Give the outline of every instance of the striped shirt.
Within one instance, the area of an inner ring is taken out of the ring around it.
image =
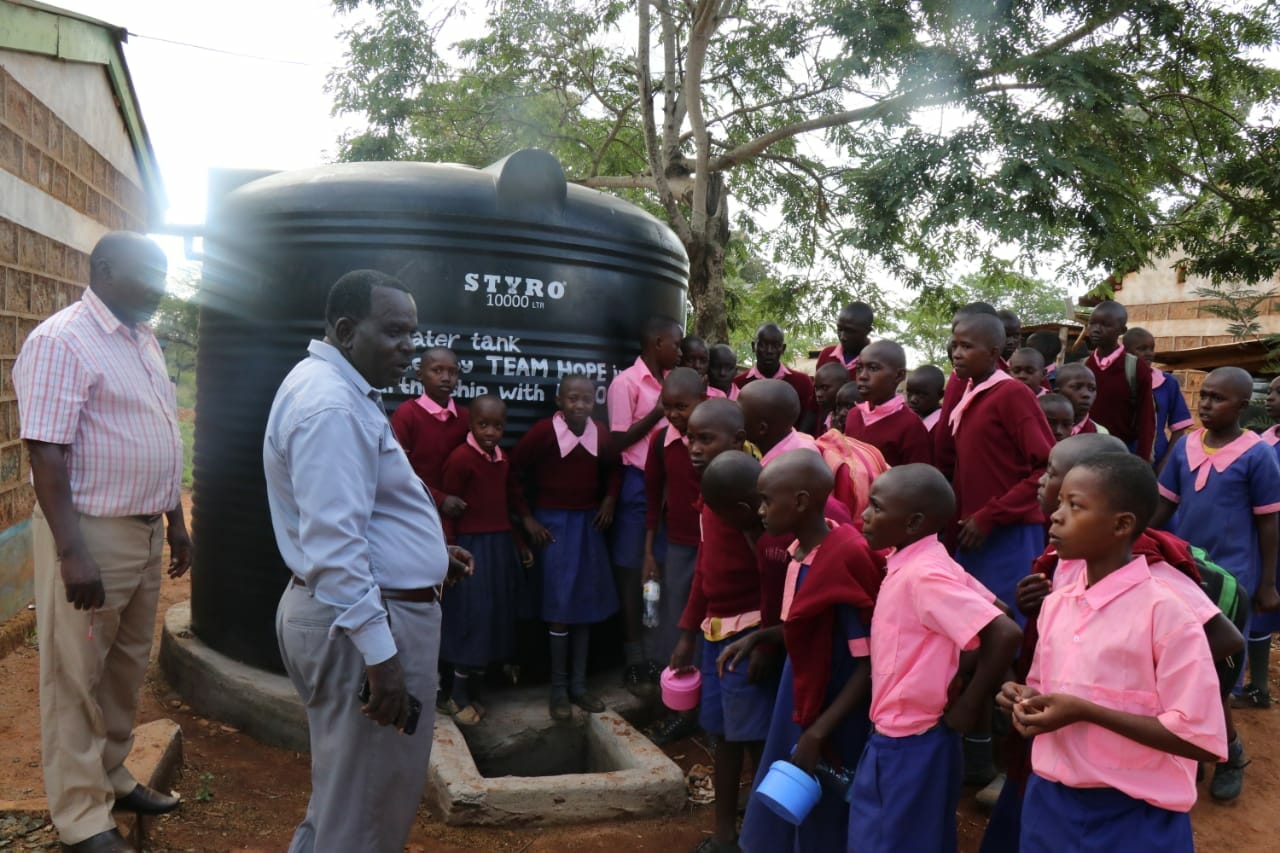
[[[127,328],[91,289],[85,289],[82,299],[53,315],[34,329],[23,345],[13,369],[23,439],[70,446],[67,460],[73,504],[77,511],[90,516],[111,517],[168,512],[179,505],[184,452],[178,426],[175,389],[169,379],[160,347],[146,323]]]

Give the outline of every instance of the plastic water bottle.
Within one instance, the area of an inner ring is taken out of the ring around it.
[[[660,584],[657,580],[649,580],[643,584],[643,599],[644,603],[643,626],[650,628],[656,628],[660,623],[659,611],[658,607],[661,593]]]
[[[824,761],[819,761],[815,768],[815,775],[824,790],[842,799],[847,803],[851,801],[852,796],[853,770],[846,768],[837,770]]]

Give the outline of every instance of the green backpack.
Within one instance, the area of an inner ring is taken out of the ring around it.
[[[1227,570],[1209,559],[1206,552],[1197,546],[1191,545],[1189,550],[1202,578],[1202,586],[1224,615],[1233,623],[1242,624],[1244,616],[1247,615],[1242,598],[1237,579]]]

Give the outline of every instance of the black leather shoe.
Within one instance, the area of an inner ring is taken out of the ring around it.
[[[177,808],[181,801],[180,797],[164,794],[139,783],[129,794],[116,800],[112,810],[119,811],[126,811],[144,815],[159,815],[168,813]]]
[[[135,849],[126,842],[117,829],[111,829],[74,844],[62,844],[61,848],[64,853],[136,853]]]

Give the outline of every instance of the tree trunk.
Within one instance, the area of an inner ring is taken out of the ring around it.
[[[711,344],[728,342],[728,323],[724,281],[725,256],[729,235],[727,207],[728,201],[722,173],[716,172],[711,175],[708,182],[706,232],[701,234],[695,232],[685,246],[690,262],[689,295],[695,314],[694,332]]]

